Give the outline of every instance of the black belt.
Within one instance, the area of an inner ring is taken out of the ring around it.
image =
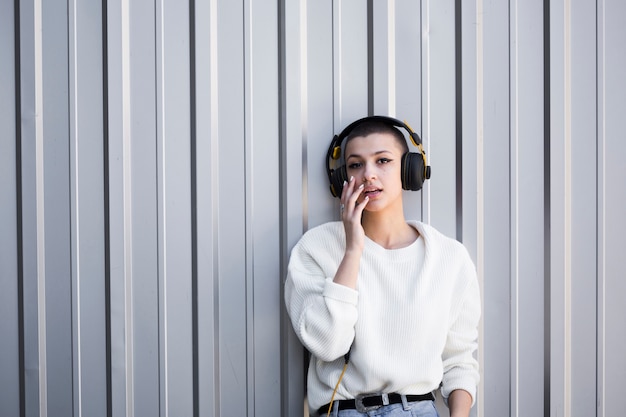
[[[361,412],[369,411],[385,405],[401,403],[402,401],[402,395],[394,392],[389,394],[368,394],[358,395],[357,398],[348,400],[338,400],[339,405],[338,410],[355,409]],[[434,401],[435,399],[432,393],[420,395],[406,395],[407,402],[430,401]],[[320,415],[326,415],[330,406],[330,402],[317,410]]]

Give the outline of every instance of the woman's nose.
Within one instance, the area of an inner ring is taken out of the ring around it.
[[[375,178],[375,172],[374,167],[371,166],[371,164],[365,164],[365,166],[363,172],[363,177],[362,181],[365,182],[369,181]]]

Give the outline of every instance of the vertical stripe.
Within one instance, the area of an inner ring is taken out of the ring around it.
[[[606,31],[605,1],[597,1],[597,32],[596,36],[597,54],[597,79],[596,91],[598,128],[597,137],[597,156],[598,160],[597,197],[597,257],[598,261],[597,282],[597,354],[596,370],[597,378],[596,394],[597,402],[597,417],[606,417],[606,388],[607,384],[606,375],[606,336],[607,332],[606,325],[606,234],[607,227],[606,220],[606,180],[607,176],[606,169]]]
[[[23,212],[22,208],[24,195],[22,175],[22,144],[23,140],[22,135],[21,113],[22,107],[21,89],[22,81],[21,54],[21,33],[20,0],[14,0],[14,60],[15,82],[14,86],[15,102],[15,153],[16,163],[15,167],[16,185],[16,221],[17,273],[17,299],[18,345],[19,393],[19,401],[20,417],[25,417],[26,411],[25,348],[26,341],[25,328],[24,269],[24,247]]]
[[[342,80],[341,76],[342,62],[342,39],[341,22],[342,18],[341,7],[341,2],[332,2],[332,27],[333,33],[332,37],[333,53],[333,66],[332,70],[333,78],[332,80],[333,84],[332,88],[333,92],[333,131],[340,131],[339,129],[342,124],[343,119],[342,108]],[[302,48],[304,41],[304,29],[307,27],[301,27],[301,42],[300,46],[301,60],[302,62]],[[300,24],[302,25],[306,20],[302,17],[305,13],[302,9],[302,0],[301,0],[299,9],[300,13]],[[302,172],[307,172],[304,168]],[[306,226],[303,230],[307,230]],[[370,74],[372,72],[368,70]]]
[[[388,67],[387,72],[388,81],[387,90],[388,115],[396,116],[396,79],[397,75],[396,66],[396,18],[395,20],[396,13],[395,0],[388,0],[387,21],[387,49],[388,53],[387,62]],[[373,27],[369,27],[369,31],[372,31]]]
[[[245,275],[244,279],[245,297],[245,327],[246,379],[245,383],[246,415],[253,415],[255,408],[255,392],[254,387],[255,373],[254,350],[254,284],[253,280],[254,276],[253,263],[254,258],[253,233],[254,214],[253,199],[254,182],[253,151],[252,147],[253,141],[253,133],[254,113],[253,98],[254,86],[252,77],[256,63],[253,59],[253,51],[254,47],[252,11],[251,0],[243,0],[243,29],[244,33],[243,40],[244,58],[243,56],[244,74],[244,124],[243,128],[244,140],[244,179],[245,183],[244,200],[244,234],[245,238],[244,263]]]
[[[431,127],[431,79],[430,75],[431,67],[430,44],[430,0],[424,0],[422,3],[422,22],[424,37],[422,47],[422,76],[421,80],[423,96],[422,97],[422,134],[423,144],[426,149],[430,149]],[[430,225],[431,219],[431,202],[430,181],[426,181],[422,189],[422,221]],[[431,154],[431,162],[432,160],[432,152]]]
[[[544,95],[544,144],[543,148],[544,156],[543,166],[544,180],[544,283],[544,372],[544,416],[550,415],[551,405],[550,379],[551,359],[551,325],[552,321],[551,312],[551,250],[552,246],[551,239],[551,178],[550,174],[551,170],[551,94],[550,75],[551,71],[550,64],[550,0],[543,0],[543,53],[544,65],[543,69]]]
[[[165,132],[165,64],[164,51],[165,45],[164,34],[164,0],[158,0],[155,4],[155,50],[156,58],[155,62],[156,70],[156,125],[157,185],[157,228],[158,288],[159,346],[159,383],[160,417],[169,417],[168,337],[168,304],[167,291],[168,285],[167,278],[167,255],[166,251],[167,233],[166,193]]]
[[[82,362],[81,353],[81,312],[80,269],[79,265],[80,259],[79,228],[80,224],[79,217],[80,213],[78,196],[79,184],[78,122],[80,114],[78,107],[77,64],[77,5],[75,0],[68,2],[69,22],[68,32],[69,42],[68,55],[69,63],[68,67],[69,73],[69,145],[69,159],[70,167],[69,171],[70,189],[70,254],[71,288],[72,294],[71,298],[72,304],[71,311],[72,325],[73,383],[72,391],[73,395],[73,415],[82,417],[82,393],[81,366]]]
[[[128,417],[133,417],[133,369],[132,356],[133,350],[132,285],[131,178],[130,131],[131,113],[130,105],[129,44],[129,0],[121,0],[106,4],[107,18],[107,49],[106,56],[107,68],[105,97],[107,97],[107,146],[106,150],[108,163],[107,182],[108,198],[109,260],[109,284],[111,360],[111,415],[124,414]]]
[[[46,296],[45,255],[45,225],[44,188],[45,184],[44,177],[44,149],[43,126],[43,43],[42,18],[42,0],[34,0],[34,34],[35,98],[35,143],[36,197],[37,272],[37,291],[38,339],[39,391],[39,417],[47,417],[47,383],[46,344]]]
[[[219,336],[220,332],[220,298],[219,275],[220,266],[219,259],[219,220],[219,208],[218,199],[220,194],[219,181],[219,162],[219,108],[218,104],[219,90],[218,65],[218,25],[217,0],[209,0],[210,14],[210,63],[211,67],[210,74],[210,84],[211,88],[210,99],[211,114],[210,118],[211,166],[211,186],[212,194],[211,198],[212,204],[211,216],[213,235],[212,241],[213,255],[213,268],[212,272],[213,282],[213,304],[214,326],[213,343],[214,355],[213,359],[214,365],[213,385],[215,389],[214,395],[215,401],[213,408],[216,417],[220,417],[219,411],[221,407],[221,378],[219,362],[220,352]]]
[[[519,82],[519,29],[517,0],[513,0],[509,5],[509,82],[510,86],[509,111],[509,124],[510,128],[509,147],[510,157],[509,161],[510,195],[510,262],[511,274],[510,278],[511,304],[510,310],[511,318],[510,326],[511,338],[510,343],[511,355],[511,378],[510,397],[511,416],[519,416],[520,352],[519,334],[520,324],[519,316],[520,312],[519,285],[519,241],[520,237],[519,228],[520,219],[519,212],[519,110],[520,103]]]
[[[455,160],[456,176],[455,180],[456,188],[456,239],[463,243],[463,144],[463,86],[462,79],[463,69],[462,18],[462,0],[455,0],[455,100],[456,105],[455,120],[456,127],[455,154]]]
[[[564,415],[569,416],[571,412],[571,269],[572,263],[571,254],[572,198],[571,194],[572,188],[572,170],[571,127],[572,123],[571,116],[571,22],[571,0],[564,0],[564,23],[565,33],[564,58],[565,62],[564,87],[564,130],[565,152],[564,159],[565,163],[564,182],[565,191],[564,234],[564,288],[565,292],[564,297],[564,353],[563,358],[565,388],[564,403]]]
[[[112,334],[111,259],[111,242],[110,189],[110,169],[109,146],[110,142],[109,133],[110,122],[109,117],[109,76],[108,41],[109,37],[108,30],[108,0],[102,0],[102,52],[103,74],[102,80],[103,102],[102,108],[103,112],[103,184],[104,196],[103,200],[104,226],[104,284],[105,322],[106,364],[106,391],[107,417],[113,417],[113,393],[112,356],[113,352],[112,343]]]
[[[199,361],[199,330],[198,305],[199,301],[198,282],[198,211],[197,148],[197,113],[196,52],[196,5],[195,0],[189,0],[189,22],[190,92],[190,179],[191,239],[191,296],[192,368],[192,411],[194,417],[200,417]]]
[[[476,185],[477,191],[476,206],[476,247],[476,265],[480,288],[481,304],[481,311],[484,311],[484,302],[485,287],[484,280],[485,262],[484,253],[485,249],[484,236],[484,123],[484,43],[483,0],[476,0],[476,104],[476,156]],[[485,359],[484,314],[479,322],[478,358],[480,369],[484,369]],[[478,416],[484,417],[485,381],[484,370],[479,383],[477,400],[478,408]]]
[[[133,357],[134,353],[133,340],[134,326],[133,313],[132,276],[133,272],[132,263],[133,256],[132,251],[132,178],[131,137],[130,56],[130,0],[121,0],[121,46],[122,96],[122,126],[123,180],[123,233],[124,251],[123,255],[124,261],[123,284],[124,298],[125,350],[124,354],[126,383],[125,387],[126,409],[127,417],[134,417],[134,398],[133,394],[134,374]]]
[[[374,50],[374,7],[373,0],[368,0],[367,3],[367,77],[368,94],[367,105],[367,115],[373,115],[375,111],[374,108],[375,97],[374,78],[375,80],[374,71],[374,63],[375,57]]]
[[[300,0],[299,9],[300,42],[299,46],[300,76],[299,84],[300,92],[300,115],[302,146],[302,205],[303,213],[302,221],[303,230],[307,230],[309,226],[308,219],[309,215],[308,184],[308,128],[308,104],[307,106],[308,92],[307,88],[308,82],[308,61],[307,57],[308,51],[307,46],[308,42],[307,29],[307,0]],[[340,105],[341,101],[335,101],[336,105],[335,110],[341,109]],[[339,34],[341,30],[335,30],[334,34]],[[334,43],[335,47],[342,44],[340,43]],[[337,56],[341,56],[340,49],[339,52]],[[340,5],[336,8],[340,11]],[[332,28],[336,28],[334,24]],[[335,73],[340,74],[340,71]]]

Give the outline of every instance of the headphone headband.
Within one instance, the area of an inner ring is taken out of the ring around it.
[[[395,118],[385,116],[375,115],[362,118],[355,121],[345,127],[338,137],[338,145],[341,145],[342,141],[348,136],[355,127],[366,122],[382,122],[397,127],[404,128],[409,134],[411,140],[417,148],[422,142],[420,137],[407,123]]]

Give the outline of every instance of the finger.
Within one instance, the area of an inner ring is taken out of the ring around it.
[[[345,207],[349,207],[352,209],[356,207],[357,205],[357,201],[363,191],[364,187],[364,184],[360,184],[349,197],[348,199],[348,203]]]
[[[355,206],[355,214],[358,214],[356,215],[361,216],[364,209],[369,201],[369,196],[365,196],[363,200]]]
[[[343,219],[344,216],[345,208],[348,203],[347,203],[352,192],[349,189],[349,185],[348,181],[344,180],[342,188],[342,191],[340,199],[340,214]],[[351,177],[349,182],[352,182],[353,177]]]
[[[352,187],[351,187],[354,181],[354,177],[352,175],[348,181],[344,180],[342,189],[341,198],[340,197],[341,203],[342,203],[346,204],[349,198],[353,191]]]
[[[349,177],[351,178],[347,181],[344,180],[343,185],[341,196],[341,202],[345,204],[346,203],[348,202],[350,198],[354,191],[354,177]]]
[[[348,193],[347,186],[348,183],[345,179],[343,182],[342,190],[341,194],[340,199],[341,202],[345,202]]]

